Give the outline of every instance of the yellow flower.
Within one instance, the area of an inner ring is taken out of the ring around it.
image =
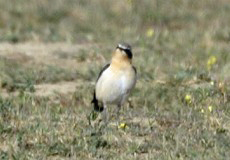
[[[201,113],[204,113],[204,109],[201,109]]]
[[[192,102],[192,100],[191,102],[192,96],[188,94],[186,94],[185,99],[185,101],[189,104]]]
[[[213,111],[213,107],[212,106],[208,106],[208,109],[211,113]]]
[[[118,127],[118,128],[123,129],[127,128],[127,124],[125,123],[121,123]]]
[[[212,80],[210,83],[213,87],[214,83]]]
[[[146,36],[150,38],[151,37],[154,35],[154,30],[155,29],[151,28],[147,30],[146,35]]]
[[[211,69],[214,64],[216,64],[217,60],[218,59],[214,56],[210,56],[207,62],[207,68],[210,69]]]

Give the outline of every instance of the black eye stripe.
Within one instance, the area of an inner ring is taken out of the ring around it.
[[[118,45],[116,48],[120,50],[125,52],[127,54],[128,58],[132,59],[132,53],[131,48],[123,48]]]
[[[132,54],[131,50],[125,49],[125,51],[124,49],[125,53],[129,56],[127,57],[131,59],[132,58]]]

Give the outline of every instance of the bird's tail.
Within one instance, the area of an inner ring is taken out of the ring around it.
[[[94,90],[93,98],[94,99],[90,102],[94,104],[94,110],[98,112],[102,112],[104,108],[103,107],[102,105],[100,108],[99,104],[98,100],[97,100],[95,91]]]

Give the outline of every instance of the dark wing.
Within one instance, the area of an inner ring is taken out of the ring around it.
[[[93,100],[90,102],[94,104],[94,110],[98,112],[102,112],[104,108],[103,107],[102,105],[100,108],[98,100],[96,98],[96,94],[94,89]]]
[[[133,66],[131,67],[134,69],[135,73],[136,76],[137,72],[137,71],[135,67]]]
[[[102,74],[110,65],[111,64],[106,64],[102,69],[100,72],[98,77],[96,81],[97,82],[99,78],[100,78]]]

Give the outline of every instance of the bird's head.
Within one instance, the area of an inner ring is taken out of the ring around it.
[[[124,56],[130,59],[132,59],[132,49],[130,45],[126,43],[121,43],[119,44],[118,44],[116,48],[116,52],[119,54],[123,54],[121,55]]]
[[[131,63],[132,59],[132,50],[130,45],[126,43],[122,43],[118,44],[113,55],[112,60],[113,62],[126,63],[126,62]]]

